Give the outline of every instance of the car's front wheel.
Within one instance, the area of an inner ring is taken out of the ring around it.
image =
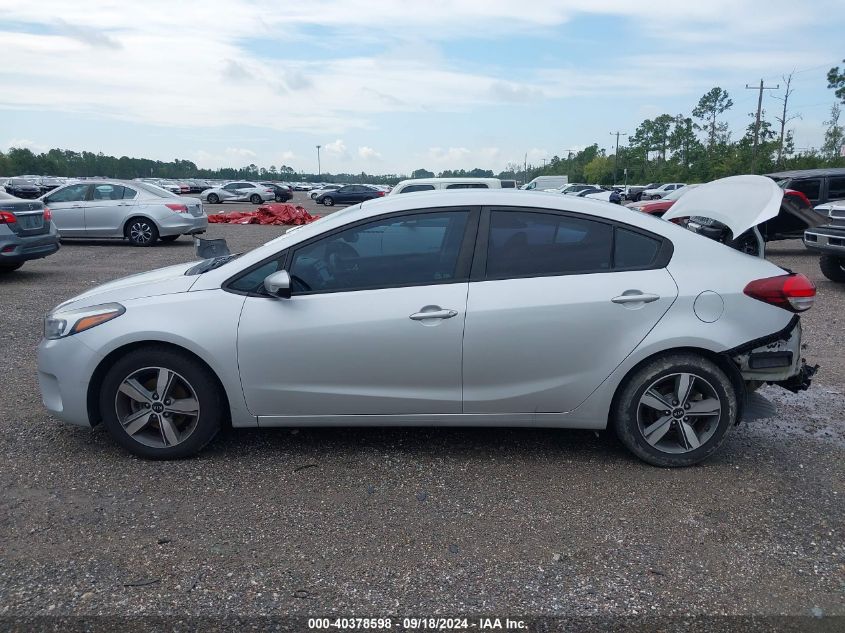
[[[100,409],[104,423],[111,436],[126,449],[139,456],[152,459],[169,459],[186,457],[197,453],[216,435],[222,423],[224,402],[219,385],[209,370],[193,358],[174,350],[158,347],[150,347],[131,352],[122,357],[106,374],[100,393]]]
[[[327,197],[324,197],[322,201],[321,201],[324,206],[332,206],[334,205],[334,201],[332,197],[329,196],[325,196]]]
[[[220,201],[219,195],[212,193],[207,196],[207,200],[209,204],[218,204]]]
[[[133,218],[126,224],[125,234],[130,243],[134,246],[144,247],[153,245],[158,240],[159,234],[157,227],[151,220],[144,218]]]
[[[680,467],[693,465],[711,456],[723,442],[728,432],[736,423],[738,414],[737,394],[728,376],[713,362],[702,356],[685,353],[660,357],[646,363],[626,379],[614,402],[613,423],[617,434],[624,445],[641,459],[653,465],[664,467]]]
[[[840,257],[835,255],[825,254],[820,256],[820,268],[825,277],[835,282],[845,283],[845,257]]]

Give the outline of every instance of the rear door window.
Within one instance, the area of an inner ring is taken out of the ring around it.
[[[804,193],[810,200],[814,202],[819,200],[821,187],[821,179],[807,179],[803,180],[794,180],[789,183],[788,188]]]
[[[609,224],[582,218],[536,212],[495,211],[491,213],[486,272],[488,278],[518,277],[596,272],[610,270],[612,259],[612,237],[613,227]]]
[[[828,200],[840,200],[845,199],[845,177],[835,177],[829,179],[828,192]]]

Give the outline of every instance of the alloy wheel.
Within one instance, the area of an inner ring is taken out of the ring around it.
[[[199,400],[193,387],[182,375],[164,367],[146,367],[133,372],[122,381],[115,397],[115,409],[119,423],[127,434],[139,443],[156,448],[172,447],[185,441],[197,427],[200,413]]]
[[[141,221],[136,221],[131,224],[129,231],[130,240],[134,243],[139,244],[147,244],[152,240],[153,234],[152,228],[147,222]]]
[[[666,453],[686,453],[695,450],[709,441],[716,432],[722,413],[722,402],[713,386],[703,377],[690,373],[674,373],[660,378],[652,383],[640,398],[637,410],[638,427],[643,437],[653,448]]]

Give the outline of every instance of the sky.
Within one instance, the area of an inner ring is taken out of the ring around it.
[[[633,133],[640,121],[663,113],[688,115],[702,94],[717,84],[729,92],[735,104],[727,117],[736,137],[742,135],[758,97],[745,84],[783,87],[783,75],[795,70],[790,108],[802,116],[792,122],[797,148],[820,147],[834,92],[826,88],[825,73],[845,56],[830,43],[841,41],[841,23],[828,17],[841,14],[841,0],[808,0],[798,12],[794,0],[651,0],[533,0],[528,3],[500,0],[296,0],[165,1],[155,0],[0,0],[0,151],[12,146],[44,151],[55,147],[165,160],[188,159],[203,168],[288,165],[301,172],[317,172],[317,144],[323,172],[407,173],[418,168],[436,170],[480,167],[498,172],[511,163],[535,163],[596,143],[612,151],[615,131]],[[769,119],[782,107],[783,89],[765,91],[763,105]]]

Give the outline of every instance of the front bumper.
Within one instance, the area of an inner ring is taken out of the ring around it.
[[[54,225],[51,224],[49,232],[45,234],[29,236],[22,236],[12,233],[0,235],[0,265],[7,264],[12,265],[32,260],[46,257],[58,251],[60,247],[60,237]]]
[[[807,229],[804,233],[803,242],[807,248],[813,250],[824,253],[839,255],[845,257],[845,228],[835,227],[828,225]]]
[[[161,236],[180,235],[193,235],[206,232],[208,227],[208,218],[206,214],[199,216],[193,216],[188,214],[174,213],[172,217],[159,222],[159,232]]]
[[[42,339],[37,349],[37,364],[39,385],[43,404],[52,415],[68,423],[84,426],[90,426],[87,402],[88,385],[94,370],[101,360],[99,355],[81,341],[80,335],[75,335],[56,340]]]

